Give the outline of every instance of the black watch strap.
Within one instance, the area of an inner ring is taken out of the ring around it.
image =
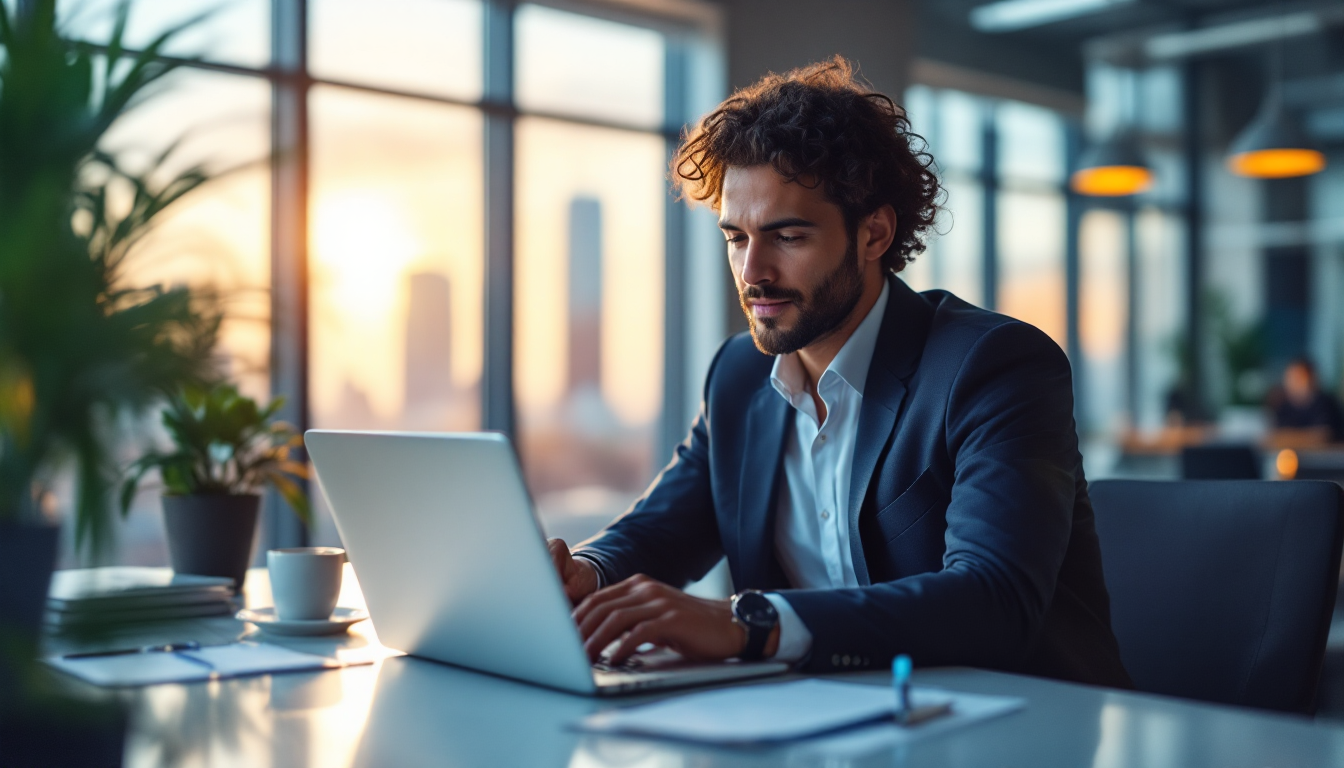
[[[770,635],[778,624],[779,619],[778,614],[772,603],[760,591],[748,590],[734,596],[732,600],[732,610],[734,622],[744,627],[747,633],[747,643],[738,657],[746,661],[755,661],[764,658],[764,650]]]

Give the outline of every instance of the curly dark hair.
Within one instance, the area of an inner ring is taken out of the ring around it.
[[[933,226],[942,192],[925,139],[912,132],[904,110],[891,99],[858,80],[853,65],[841,56],[779,75],[771,73],[757,83],[736,92],[685,134],[671,162],[671,177],[681,196],[707,203],[718,211],[726,169],[768,164],[788,180],[812,187],[821,186],[826,197],[841,208],[852,239],[860,219],[888,203],[895,209],[897,224],[893,243],[881,259],[884,267],[897,273],[925,249],[924,234]]]

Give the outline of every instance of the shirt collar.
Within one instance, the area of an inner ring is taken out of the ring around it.
[[[862,395],[888,301],[890,290],[889,284],[884,280],[883,287],[876,302],[827,367],[826,372],[833,372],[851,386],[858,394]],[[776,356],[771,373],[770,381],[775,390],[786,400],[796,405],[795,401],[806,394],[804,372],[796,352]]]

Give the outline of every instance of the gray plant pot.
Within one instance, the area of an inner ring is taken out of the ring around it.
[[[59,527],[42,523],[0,523],[0,703],[12,695],[24,668],[36,657],[45,606],[58,549]]]
[[[207,495],[163,496],[163,503],[168,546],[172,567],[177,573],[228,577],[234,580],[236,590],[241,590],[254,547],[260,495]]]

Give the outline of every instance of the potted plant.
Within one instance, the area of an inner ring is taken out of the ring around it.
[[[300,481],[308,477],[306,465],[290,459],[290,449],[302,446],[302,437],[287,424],[272,419],[285,402],[279,397],[263,408],[226,382],[207,388],[187,388],[174,397],[162,414],[163,423],[174,445],[171,451],[151,451],[132,465],[122,489],[121,508],[128,511],[141,478],[151,470],[158,469],[164,488],[163,503],[170,559],[175,572],[233,577],[237,589],[241,589],[252,552],[260,497],[257,492],[266,484],[274,488],[304,523],[310,524],[310,501]]]
[[[110,454],[118,414],[146,408],[167,393],[210,378],[218,318],[185,289],[128,285],[121,261],[135,241],[165,209],[207,179],[197,167],[162,182],[155,166],[139,174],[128,173],[97,147],[108,127],[143,95],[143,90],[177,66],[156,58],[165,43],[182,28],[174,28],[132,56],[122,46],[128,6],[120,6],[109,41],[100,50],[62,37],[56,25],[56,0],[35,0],[17,5],[0,4],[0,276],[0,700],[14,680],[8,660],[32,658],[57,545],[52,487],[57,474],[72,469],[75,480],[74,518],[77,547],[95,553],[105,546],[112,521]],[[131,202],[130,206],[107,206],[110,196]]]

